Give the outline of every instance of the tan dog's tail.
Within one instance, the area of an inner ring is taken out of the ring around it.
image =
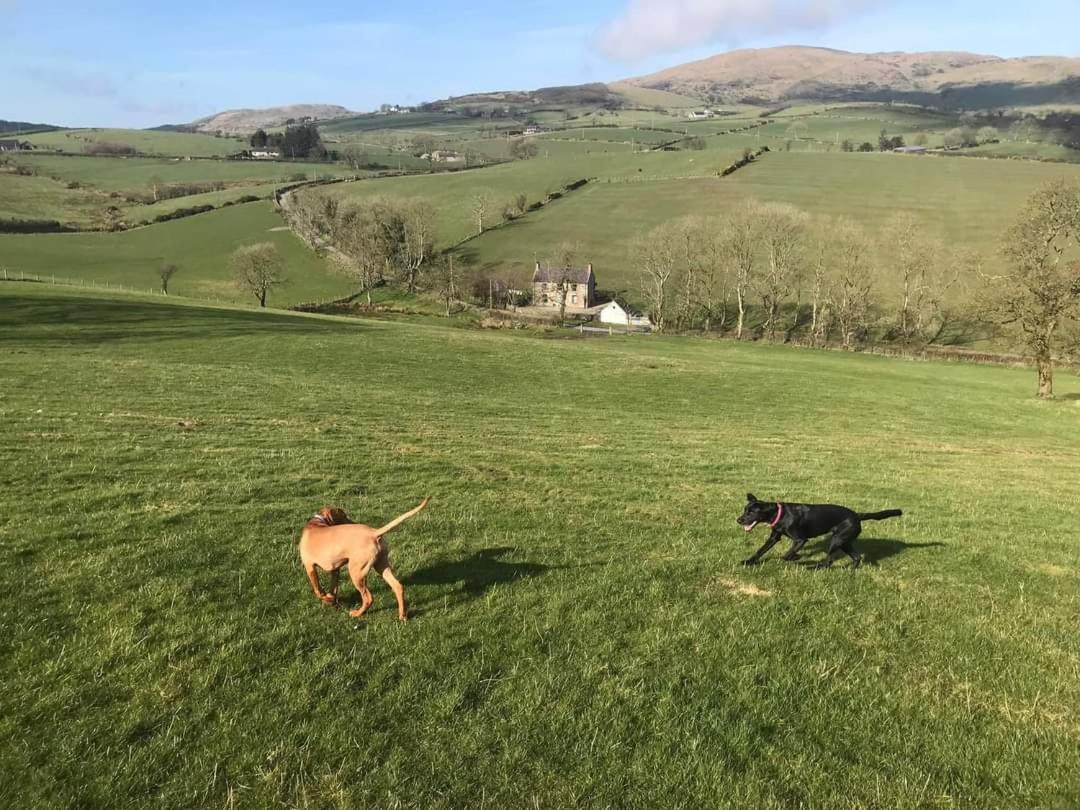
[[[425,497],[423,501],[415,508],[403,514],[376,531],[376,535],[380,537],[396,527],[406,520],[412,517],[421,511],[430,501],[430,497]]]

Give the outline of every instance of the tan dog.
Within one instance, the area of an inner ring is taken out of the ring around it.
[[[301,560],[317,598],[327,604],[336,603],[339,570],[348,563],[350,577],[361,596],[361,606],[349,612],[351,617],[361,617],[370,607],[374,599],[366,585],[366,575],[372,567],[382,576],[394,593],[398,606],[399,618],[404,622],[407,617],[403,588],[389,567],[389,550],[383,539],[384,535],[406,520],[420,512],[428,503],[431,498],[425,498],[420,505],[378,529],[351,522],[341,509],[326,506],[305,525],[299,543]],[[321,587],[318,574],[319,569],[330,572],[330,590],[325,592]]]

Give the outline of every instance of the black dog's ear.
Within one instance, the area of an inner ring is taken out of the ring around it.
[[[756,502],[759,500],[751,493],[747,493],[747,500],[750,502]]]

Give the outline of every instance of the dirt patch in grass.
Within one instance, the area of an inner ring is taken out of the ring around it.
[[[768,597],[773,595],[771,591],[765,590],[751,584],[728,578],[721,578],[714,581],[715,584],[730,592],[741,596],[754,597]]]

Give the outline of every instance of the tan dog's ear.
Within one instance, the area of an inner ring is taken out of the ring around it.
[[[351,522],[344,510],[337,507],[327,506],[322,509],[319,514],[324,518],[329,525],[336,525]]]

